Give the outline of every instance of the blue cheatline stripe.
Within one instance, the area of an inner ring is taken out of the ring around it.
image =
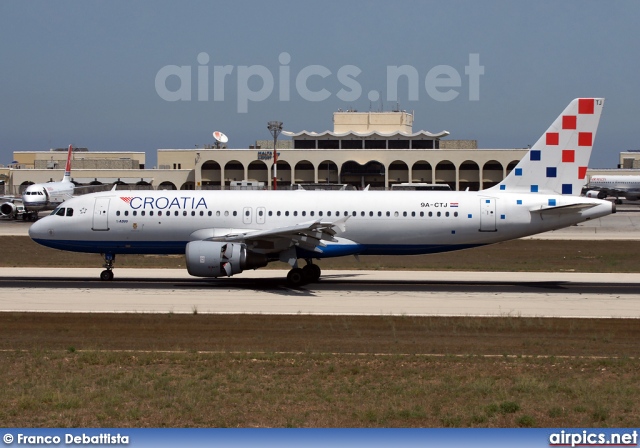
[[[187,241],[98,241],[53,240],[43,239],[33,239],[39,244],[56,249],[76,252],[95,253],[134,254],[157,254],[161,255],[180,254],[184,254]]]
[[[95,253],[130,254],[167,254],[184,254],[187,241],[138,241],[134,242],[126,241],[105,242],[61,240],[33,239],[39,244],[56,249],[76,252]],[[330,244],[323,248],[321,253],[297,248],[297,255],[301,258],[327,258],[357,254],[366,255],[414,255],[447,252],[481,246],[484,244],[454,244],[450,245],[442,244],[394,245],[375,244],[371,245],[353,244],[346,245]]]

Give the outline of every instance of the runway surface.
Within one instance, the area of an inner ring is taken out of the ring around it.
[[[100,282],[97,269],[61,269],[1,268],[0,273],[0,311],[198,313],[331,314],[366,315],[587,317],[611,317],[640,318],[640,274],[609,274],[595,278],[593,274],[573,273],[521,273],[389,271],[326,271],[320,282],[295,289],[288,287],[284,279],[286,271],[276,270],[250,271],[229,279],[197,279],[180,270],[117,269],[115,281]]]

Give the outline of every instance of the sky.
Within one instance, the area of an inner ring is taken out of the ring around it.
[[[450,131],[450,139],[476,139],[480,148],[522,148],[534,143],[574,97],[606,97],[606,101],[590,164],[590,168],[616,168],[620,151],[640,150],[637,140],[640,114],[640,42],[637,26],[640,21],[640,1],[413,1],[253,1],[6,1],[0,2],[0,166],[11,163],[14,151],[43,151],[72,144],[94,151],[145,151],[147,168],[155,167],[157,148],[192,148],[213,143],[212,131],[221,131],[229,137],[229,148],[246,148],[259,139],[271,139],[266,122],[280,120],[288,132],[333,130],[332,113],[341,109],[358,111],[403,109],[415,113],[413,131]]]

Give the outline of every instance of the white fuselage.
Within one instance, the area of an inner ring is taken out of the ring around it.
[[[595,188],[622,193],[627,192],[634,192],[636,195],[640,190],[640,176],[630,175],[609,175],[605,176],[592,176],[589,183],[589,188]]]
[[[31,211],[53,210],[59,205],[73,196],[75,185],[69,181],[60,181],[41,184],[34,184],[27,187],[22,195],[22,201],[26,210]]]
[[[420,254],[449,251],[488,244],[557,229],[612,213],[612,202],[572,196],[499,192],[413,191],[111,191],[77,197],[67,200],[56,212],[32,225],[29,235],[38,243],[55,248],[83,252],[118,254],[173,254],[184,253],[187,242],[244,232],[280,228],[313,221],[334,222],[348,217],[335,242],[327,242],[320,252],[307,253],[298,248],[299,258],[319,258],[355,254]],[[274,253],[286,248],[266,247],[247,247],[253,252]],[[574,205],[578,202],[583,205],[582,211],[563,212],[562,206]],[[550,212],[538,213],[552,205]]]

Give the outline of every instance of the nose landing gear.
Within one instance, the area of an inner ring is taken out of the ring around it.
[[[115,260],[115,254],[102,254],[105,260],[105,264],[103,266],[105,270],[101,272],[100,277],[101,281],[109,281],[113,280],[114,276],[112,271]]]

